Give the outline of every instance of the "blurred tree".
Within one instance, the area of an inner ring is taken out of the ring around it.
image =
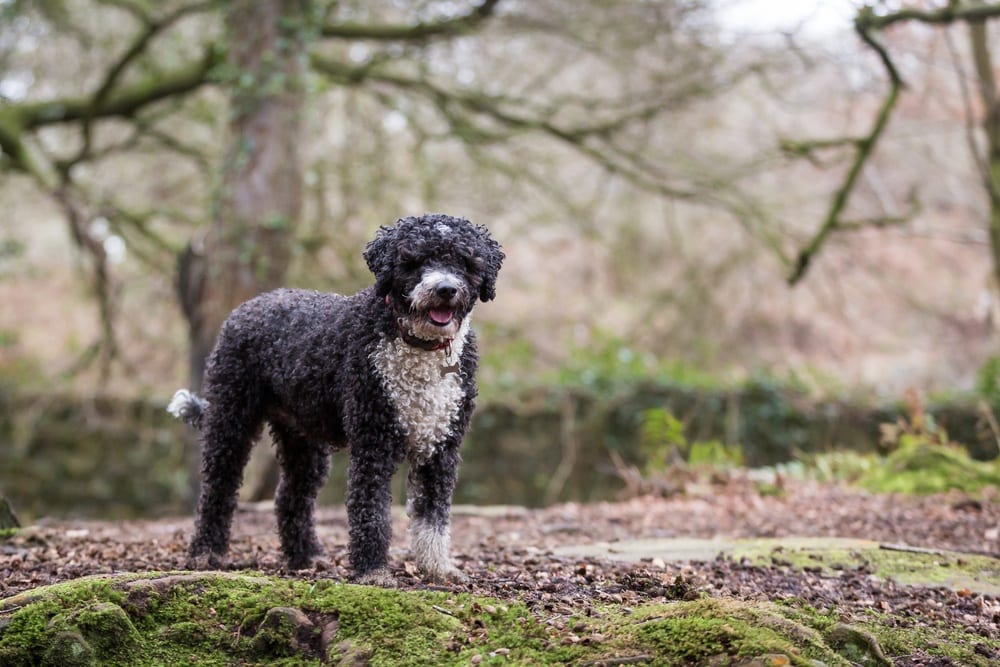
[[[284,282],[295,252],[311,248],[296,232],[303,205],[303,173],[320,178],[333,163],[347,185],[358,171],[377,183],[386,177],[381,164],[354,163],[339,155],[304,158],[314,142],[301,134],[314,101],[342,92],[361,122],[401,123],[408,128],[416,156],[405,160],[406,178],[422,180],[427,190],[419,201],[432,202],[436,179],[464,177],[429,165],[429,143],[457,143],[471,160],[505,177],[523,179],[580,213],[578,174],[540,169],[555,151],[583,157],[610,177],[656,195],[712,207],[751,225],[761,214],[734,185],[746,166],[724,150],[699,159],[689,137],[679,137],[671,151],[661,150],[667,115],[709,104],[713,97],[759,69],[757,62],[730,63],[712,25],[709,3],[698,0],[537,0],[422,1],[413,3],[312,0],[165,0],[8,0],[0,4],[0,170],[22,175],[64,209],[73,239],[89,259],[92,284],[99,301],[103,335],[90,349],[106,376],[117,353],[114,292],[108,255],[107,226],[124,241],[131,253],[159,271],[170,271],[172,255],[180,254],[180,301],[190,329],[190,373],[194,387],[200,384],[204,360],[221,320],[239,301]],[[575,218],[585,234],[601,229],[597,212]],[[379,145],[382,162],[399,158],[399,147]],[[348,133],[344,155],[365,137]],[[210,202],[210,224],[199,224]],[[320,246],[337,234],[320,234]],[[326,131],[320,120],[311,131]]]
[[[656,125],[667,114],[711,96],[754,70],[753,64],[727,70],[717,44],[712,44],[708,9],[698,0],[639,2],[483,0],[465,5],[427,0],[402,10],[397,3],[325,2],[321,1],[232,3],[193,0],[152,3],[143,0],[9,1],[2,4],[6,70],[0,73],[9,90],[0,113],[0,168],[25,175],[66,210],[73,238],[91,259],[94,290],[101,302],[105,336],[98,344],[105,370],[116,353],[113,304],[104,245],[90,223],[99,216],[124,237],[130,249],[162,270],[162,252],[176,252],[176,239],[160,230],[179,220],[192,222],[197,243],[182,256],[181,299],[192,333],[192,377],[198,385],[200,361],[222,316],[243,298],[281,282],[288,267],[301,200],[303,168],[297,145],[305,102],[333,89],[366,90],[385,112],[401,115],[423,142],[446,136],[460,140],[472,156],[500,171],[531,179],[552,193],[560,187],[526,165],[500,160],[489,149],[533,138],[559,144],[646,191],[737,211],[744,204],[701,167],[673,168],[662,156],[644,151]],[[187,158],[214,187],[211,223],[202,239],[189,194],[168,200],[136,183],[135,192],[109,187],[96,172],[111,159],[155,153]],[[230,109],[226,148],[216,144],[218,108],[213,91],[227,92]],[[525,35],[543,36],[552,52],[537,52],[538,42],[518,43]],[[490,28],[496,39],[472,43],[462,40]],[[76,71],[65,66],[76,57],[83,61]],[[35,57],[17,60],[19,48]]]
[[[283,285],[290,262],[294,229],[299,218],[302,200],[302,168],[299,149],[305,70],[311,7],[307,0],[234,0],[226,11],[226,34],[230,36],[226,62],[218,77],[227,79],[230,100],[229,130],[210,225],[200,249],[189,244],[181,257],[178,280],[181,304],[190,328],[192,386],[201,387],[204,359],[211,350],[220,324],[234,307],[259,293]]]
[[[786,141],[783,149],[793,154],[811,157],[820,151],[847,146],[853,148],[854,156],[843,181],[831,200],[826,216],[813,237],[798,254],[789,281],[793,285],[803,278],[813,260],[832,234],[867,227],[892,226],[907,223],[920,208],[916,198],[910,197],[910,210],[898,215],[885,215],[862,219],[846,219],[845,211],[862,173],[890,121],[905,84],[888,46],[882,41],[882,33],[894,26],[910,23],[944,27],[962,23],[968,27],[969,50],[978,96],[978,105],[974,103],[966,88],[961,69],[956,74],[964,97],[969,128],[968,137],[969,147],[978,168],[989,206],[988,227],[994,276],[1000,287],[1000,103],[987,22],[1000,17],[1000,4],[976,0],[949,0],[937,8],[909,7],[887,10],[882,2],[866,5],[859,9],[854,22],[855,30],[862,40],[877,56],[890,84],[867,135],[821,141]],[[978,115],[978,133],[973,125]]]

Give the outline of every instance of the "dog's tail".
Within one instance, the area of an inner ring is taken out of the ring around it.
[[[209,403],[196,394],[186,389],[180,389],[175,393],[166,410],[175,417],[182,420],[196,429],[200,429],[202,419],[204,412]]]

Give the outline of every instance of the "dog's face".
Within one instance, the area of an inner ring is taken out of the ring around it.
[[[376,293],[395,309],[409,333],[424,340],[438,340],[454,338],[478,299],[486,301],[495,298],[495,284],[504,255],[498,243],[491,238],[485,227],[475,225],[464,219],[443,215],[401,218],[394,227],[382,227],[374,240],[368,244],[364,256],[376,279]]]

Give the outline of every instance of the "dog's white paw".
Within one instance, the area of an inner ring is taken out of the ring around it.
[[[470,582],[469,576],[449,563],[443,566],[439,566],[431,568],[422,568],[421,571],[427,579],[435,583],[441,583],[466,584]]]

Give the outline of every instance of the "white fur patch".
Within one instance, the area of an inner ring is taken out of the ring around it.
[[[380,378],[407,437],[409,459],[414,462],[422,462],[432,456],[437,445],[452,432],[452,421],[456,417],[464,394],[459,373],[447,369],[458,364],[469,330],[470,316],[467,314],[449,350],[425,351],[409,345],[400,338],[381,341],[371,356],[376,372]]]
[[[175,394],[165,410],[176,418],[187,420],[190,415],[194,412],[202,412],[207,406],[207,401],[202,399],[192,392],[186,389],[180,389]]]
[[[453,569],[450,558],[450,531],[448,525],[436,526],[423,520],[417,519],[411,521],[409,529],[411,545],[411,551],[418,567],[423,573],[436,580],[445,580],[453,573]]]
[[[434,269],[427,271],[421,278],[421,280],[411,291],[407,296],[408,300],[415,308],[423,309],[432,296],[434,292],[441,283],[446,281],[453,283],[456,287],[464,284],[462,278],[453,273]]]

